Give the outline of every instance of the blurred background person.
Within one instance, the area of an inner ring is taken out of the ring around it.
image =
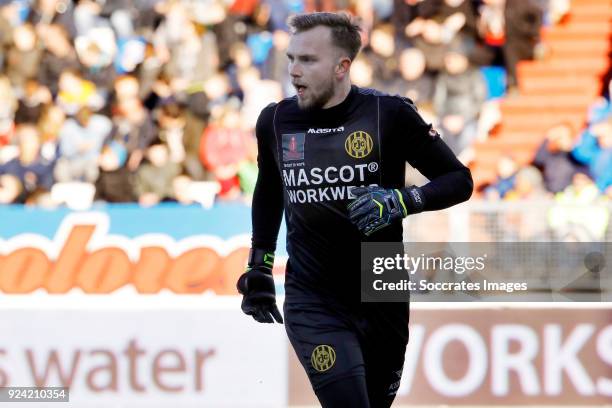
[[[134,183],[135,192],[140,205],[147,207],[157,204],[161,201],[174,198],[174,191],[173,182],[174,178],[180,174],[181,170],[180,165],[171,161],[168,146],[159,140],[153,142],[146,150],[144,163],[140,166],[135,174]]]
[[[19,93],[23,92],[27,80],[34,78],[38,71],[41,60],[42,52],[38,42],[38,38],[34,28],[31,24],[27,23],[15,28],[13,32],[13,43],[8,52],[7,59],[6,73],[13,85]]]
[[[120,143],[116,141],[112,141],[103,147],[100,155],[98,159],[99,170],[99,174],[95,184],[96,191],[95,200],[100,200],[112,203],[130,202],[135,201],[135,197],[132,179],[132,175],[127,168],[126,164],[127,160],[127,149]]]
[[[53,171],[56,161],[55,152],[50,152],[52,155],[45,156],[41,150],[41,140],[39,132],[35,124],[31,123],[23,123],[16,128],[15,137],[19,152],[17,157],[0,166],[0,174],[7,174],[16,177],[19,183],[19,196],[15,197],[13,202],[25,203],[28,202],[35,203],[37,198],[42,194],[50,191],[54,182]]]
[[[60,182],[81,181],[94,183],[98,177],[98,159],[104,142],[112,130],[112,123],[109,118],[92,112],[89,108],[84,107],[79,110],[74,118],[68,118],[63,125],[59,133],[59,149],[61,156],[58,160],[55,169],[55,179]]]
[[[571,184],[574,175],[580,171],[584,171],[584,166],[576,159],[572,153],[574,143],[575,133],[572,125],[566,122],[562,122],[553,126],[546,131],[545,139],[538,149],[532,164],[542,171],[546,188],[550,192],[557,193],[562,191]]]
[[[506,0],[504,13],[505,17],[504,25],[505,29],[505,40],[503,48],[506,69],[507,71],[507,81],[508,87],[514,90],[517,85],[516,66],[519,61],[533,59],[535,47],[540,40],[540,29],[542,25],[542,18],[543,12],[540,6],[533,0]]]
[[[612,114],[605,119],[590,126],[582,135],[573,151],[574,157],[583,164],[587,165],[596,185],[601,192],[606,192],[612,185]]]
[[[473,43],[465,38],[457,37],[451,47],[444,55],[444,70],[439,75],[436,81],[433,103],[435,112],[439,119],[440,128],[445,141],[454,152],[458,155],[473,142],[477,134],[477,128],[479,113],[487,95],[486,85],[483,76],[479,69],[471,64],[467,56]]]

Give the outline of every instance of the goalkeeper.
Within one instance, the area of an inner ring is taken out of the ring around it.
[[[322,407],[380,408],[390,407],[399,386],[408,338],[409,303],[360,303],[360,245],[362,241],[402,242],[402,218],[424,211],[443,209],[469,199],[473,185],[469,170],[460,163],[432,127],[424,122],[409,99],[353,86],[349,80],[350,68],[361,46],[359,28],[346,14],[314,13],[294,16],[289,23],[292,33],[287,53],[290,77],[298,95],[267,106],[259,116],[256,128],[259,172],[252,203],[252,245],[247,272],[238,280],[238,289],[243,295],[242,310],[259,322],[284,322],[276,304],[272,270],[277,237],[284,211],[287,228],[287,251],[289,255],[286,267],[284,312],[285,326],[289,339],[309,378]],[[431,181],[422,187],[405,186],[405,167],[407,161]]]

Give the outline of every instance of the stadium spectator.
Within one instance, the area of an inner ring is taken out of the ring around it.
[[[519,61],[533,59],[535,46],[539,42],[540,36],[540,29],[542,25],[542,9],[536,4],[534,0],[506,0],[505,5],[505,41],[503,49],[507,74],[508,87],[511,88],[517,87],[516,66]]]
[[[393,87],[400,95],[405,96],[414,101],[419,108],[432,103],[435,84],[435,78],[431,73],[426,71],[425,55],[417,48],[411,48],[407,48],[401,51],[399,59],[399,71],[401,76],[397,79]]]
[[[13,32],[13,43],[8,52],[7,58],[6,73],[14,87],[20,92],[24,87],[27,80],[35,77],[41,61],[41,50],[38,45],[38,39],[34,28],[31,24],[27,23],[15,28]]]
[[[210,178],[199,158],[199,154],[202,135],[207,124],[209,116],[208,103],[209,101],[206,93],[199,89],[195,89],[187,94],[185,102],[185,125],[183,137],[183,141],[185,150],[185,156],[184,165],[186,173],[195,181],[202,181]]]
[[[381,24],[373,29],[370,36],[370,41],[369,45],[371,52],[364,50],[364,53],[372,65],[373,69],[373,84],[372,86],[384,92],[396,93],[398,91],[392,88],[393,82],[397,75],[397,63],[395,41],[393,30],[393,26],[389,24]]]
[[[112,141],[104,146],[98,160],[99,168],[99,176],[95,183],[96,191],[95,199],[110,202],[130,202],[135,200],[134,191],[130,173],[126,166],[127,156],[127,150],[120,142]]]
[[[460,154],[464,149],[470,145],[476,136],[477,130],[478,116],[487,94],[486,86],[482,74],[478,68],[471,65],[467,56],[472,45],[471,40],[457,37],[452,47],[444,56],[444,70],[438,77],[435,87],[434,100],[434,110],[440,119],[440,127],[446,142],[456,154]]]
[[[174,102],[170,102],[161,106],[158,112],[159,138],[168,146],[170,155],[170,161],[177,163],[182,163],[185,159],[186,154],[183,139],[186,122],[184,109]]]
[[[220,198],[233,199],[237,197],[240,192],[240,181],[238,175],[241,163],[248,158],[250,142],[253,136],[251,132],[242,128],[239,113],[235,108],[228,104],[217,118],[213,118],[203,135],[200,148],[200,157],[205,167],[211,171],[221,186]]]
[[[422,51],[426,59],[426,66],[428,70],[436,73],[442,70],[444,66],[444,57],[446,49],[446,41],[450,41],[453,37],[447,38],[449,35],[445,35],[443,22],[432,19],[424,19],[419,17],[411,22],[406,28],[406,34],[412,44]]]
[[[149,111],[145,108],[140,100],[136,98],[130,98],[121,101],[117,108],[117,112],[113,118],[114,128],[112,139],[118,141],[124,145],[128,152],[128,170],[135,171],[142,161],[145,149],[158,137],[158,131],[154,124]]]
[[[117,105],[119,105],[124,101],[141,98],[140,84],[138,78],[132,75],[121,75],[116,77],[113,83],[114,99],[112,102]],[[151,109],[155,106],[151,106],[150,109]]]
[[[44,109],[52,100],[52,96],[47,87],[43,86],[35,79],[28,79],[25,85],[22,97],[19,101],[18,107],[15,116],[15,123],[18,124],[28,122],[36,122],[39,120]]]
[[[74,18],[74,2],[67,0],[33,0],[29,10],[28,21],[37,26],[38,29],[46,27],[50,24],[56,24],[65,28],[69,38],[73,39],[76,35],[76,28]]]
[[[66,120],[59,133],[61,156],[58,160],[55,169],[55,179],[60,182],[81,181],[94,183],[98,176],[98,158],[105,140],[109,135],[112,129],[112,121],[103,115],[95,114],[87,107],[82,107],[74,117]]]
[[[54,97],[59,93],[59,78],[62,73],[71,70],[79,69],[79,64],[76,53],[69,37],[67,30],[64,26],[57,24],[40,27],[39,32],[44,45],[42,56],[38,70],[38,81],[49,89]]]
[[[277,29],[272,33],[273,37],[273,46],[270,52],[269,58],[264,66],[263,74],[264,78],[272,80],[280,84],[285,89],[289,90],[291,85],[287,69],[285,64],[286,58],[286,51],[289,40],[289,35],[285,30]]]
[[[504,10],[506,0],[484,0],[479,7],[479,18],[477,22],[478,35],[476,38],[476,45],[475,50],[471,56],[471,60],[480,65],[504,65],[503,52],[503,46],[505,42],[505,15]]]
[[[53,184],[53,169],[56,159],[54,151],[48,156],[43,156],[41,149],[41,142],[39,132],[37,128],[34,124],[28,124],[24,123],[17,127],[15,136],[18,146],[19,152],[17,157],[4,164],[0,165],[0,175],[7,174],[16,177],[19,183],[19,195],[15,197],[13,202],[19,202],[24,203],[31,195],[36,194],[42,191],[49,192]]]
[[[146,207],[154,205],[164,200],[175,198],[174,197],[173,179],[180,174],[180,166],[170,160],[169,150],[167,145],[158,140],[152,143],[146,150],[146,160],[138,169],[135,175],[134,185],[139,204]]]
[[[80,36],[75,39],[75,46],[78,59],[81,65],[81,71],[85,79],[91,82],[95,85],[98,92],[106,99],[117,74],[112,64],[114,58],[117,51],[114,33],[109,27],[90,30],[88,35]]]
[[[525,200],[536,200],[548,198],[549,194],[545,187],[543,176],[539,169],[533,166],[528,166],[520,169],[516,174],[513,188],[504,195],[504,200],[508,201]]]
[[[546,138],[537,150],[533,163],[538,168],[542,171],[544,178],[544,182],[547,190],[552,192],[557,193],[562,191],[571,184],[573,177],[576,172],[581,171],[583,166],[576,160],[572,154],[573,143],[575,132],[571,124],[567,122],[561,122],[550,127],[546,132]]]
[[[92,82],[84,79],[78,70],[74,69],[66,69],[60,74],[59,81],[58,96],[57,94],[56,102],[64,111],[68,115],[74,115],[83,108],[87,107],[95,110],[100,109],[104,101],[98,96],[95,84]]]
[[[573,155],[582,163],[586,164],[595,180],[595,182],[600,191],[605,192],[612,186],[612,115],[604,120],[594,124],[582,134],[581,138],[577,145],[573,151]]]
[[[505,14],[504,12],[505,0],[484,0],[479,9],[480,14],[480,18],[478,21],[478,27],[479,33],[485,43],[493,47],[498,47],[504,44],[505,38]]]
[[[498,161],[497,170],[497,178],[492,184],[485,189],[485,198],[489,200],[497,200],[505,198],[506,194],[515,188],[516,176],[519,167],[513,157],[509,156],[504,156]]]

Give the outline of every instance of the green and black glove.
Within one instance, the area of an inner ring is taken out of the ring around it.
[[[423,195],[419,187],[413,186],[401,189],[387,189],[377,186],[357,187],[351,190],[356,197],[348,206],[348,211],[351,222],[365,235],[368,236],[402,219],[410,214],[414,214],[422,211],[424,207],[424,202]]]
[[[237,283],[237,289],[243,296],[241,307],[244,313],[251,316],[257,321],[261,323],[283,323],[283,319],[276,304],[275,290],[275,286],[272,274],[272,270],[274,261],[274,253],[260,249],[252,248],[249,255],[248,265],[245,273],[241,275]]]

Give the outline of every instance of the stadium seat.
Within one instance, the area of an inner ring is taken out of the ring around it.
[[[496,176],[497,160],[509,151],[520,165],[529,163],[543,140],[546,130],[557,123],[568,122],[578,132],[586,124],[589,106],[596,100],[602,88],[602,78],[611,68],[610,57],[612,42],[612,3],[608,0],[576,0],[571,3],[569,14],[560,24],[542,29],[542,39],[546,55],[538,61],[521,61],[517,67],[519,93],[500,101],[502,120],[488,140],[475,145],[475,160],[470,164],[477,187],[493,180]]]

